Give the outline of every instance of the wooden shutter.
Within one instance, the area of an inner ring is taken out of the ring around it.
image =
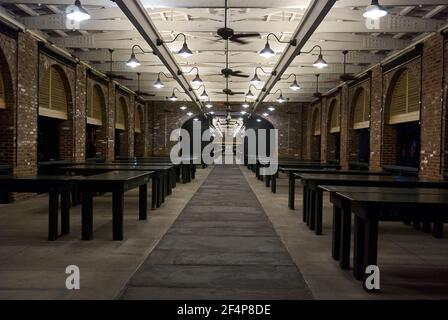
[[[116,108],[116,118],[115,116],[116,122],[116,126],[115,124],[116,129],[122,130],[126,130],[127,128],[127,120],[126,122],[127,116],[127,105],[125,99],[121,97],[118,104]]]
[[[0,74],[0,109],[4,109],[6,108],[5,99],[5,92],[4,83],[2,78]]]
[[[420,92],[417,81],[409,74],[408,70],[403,70],[396,81],[390,96],[389,115],[388,124],[393,124],[417,121],[419,121],[420,115]]]
[[[357,130],[358,129],[364,129],[370,127],[369,114],[369,104],[367,98],[367,94],[366,89],[360,88],[355,98],[353,116],[353,129]]]
[[[316,108],[313,114],[312,129],[312,131],[313,135],[318,136],[321,134],[320,131],[320,123],[319,110]]]
[[[339,101],[335,99],[331,102],[330,107],[330,125],[329,132],[331,133],[335,133],[340,132],[340,112]]]
[[[135,133],[141,133],[142,131],[142,126],[143,128],[142,122],[143,116],[142,107],[139,105],[138,104],[136,109],[135,116]]]
[[[98,85],[90,86],[90,92],[88,92],[90,99],[89,99],[87,123],[90,124],[100,126],[103,124],[102,119],[103,109],[105,108],[105,104],[104,97],[102,93],[101,89]]]
[[[67,112],[68,106],[67,95],[65,87],[65,82],[62,75],[56,68],[57,67],[52,66],[46,74],[44,75],[40,84],[39,101],[39,115],[58,119],[67,120],[68,116]]]

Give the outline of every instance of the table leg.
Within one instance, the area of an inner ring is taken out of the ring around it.
[[[307,202],[306,209],[306,223],[309,227],[310,221],[312,202],[312,196],[311,192],[309,188],[307,188],[307,192],[306,197],[307,197],[306,202]]]
[[[147,218],[147,191],[148,185],[146,184],[142,184],[144,185],[139,186],[139,220],[146,220]]]
[[[82,240],[92,240],[93,238],[93,193],[91,192],[83,192],[82,195]]]
[[[123,240],[123,222],[124,200],[124,192],[122,191],[114,191],[112,195],[113,209],[113,217],[112,215],[113,221],[112,220],[113,225],[113,240]]]
[[[196,168],[196,164],[192,163],[194,164],[191,164],[192,168],[192,176],[191,174],[192,179],[195,179]]]
[[[306,187],[307,186],[303,186],[302,201],[302,221],[305,222],[306,222],[307,218],[307,212],[308,198],[307,200],[308,195],[308,191]]]
[[[289,177],[289,184],[288,201],[289,209],[294,210],[295,202],[295,177],[291,174]]]
[[[162,178],[161,199],[161,203],[164,203],[165,201],[165,196],[167,192],[167,175],[164,175]]]
[[[319,189],[315,191],[315,234],[317,235],[321,235],[322,233],[322,228],[323,210],[322,205],[323,207],[323,194],[322,190]]]
[[[277,176],[275,173],[272,177],[271,186],[271,192],[275,194],[276,192],[276,184]]]
[[[152,184],[151,205],[152,209],[155,209],[157,205],[157,198],[158,194],[157,189],[158,187],[157,178],[158,180],[157,175],[154,175],[152,178]]]
[[[157,190],[156,205],[158,209],[161,205],[163,185],[162,180],[163,182],[163,177],[164,176],[160,177],[161,176],[157,177]]]
[[[265,185],[268,189],[270,187],[271,175],[266,175],[265,178]]]
[[[436,238],[442,238],[443,236],[443,223],[439,222],[434,222],[433,227],[433,237]]]
[[[363,260],[364,240],[365,229],[364,220],[356,215],[354,217],[354,240],[353,263],[353,274],[356,280],[362,280],[364,276]]]
[[[339,260],[340,256],[340,252],[341,232],[341,208],[335,205],[333,205],[333,216],[332,237],[332,255],[333,259],[338,260]]]
[[[61,193],[61,235],[66,235],[70,233],[70,193],[69,191],[65,191]]]
[[[372,265],[377,265],[378,238],[378,220],[368,219],[365,222],[365,238],[364,243],[363,272],[365,277],[365,270],[367,266]]]
[[[49,194],[49,216],[48,235],[48,239],[49,241],[53,241],[57,239],[58,237],[58,230],[59,198],[59,193],[55,191],[51,191]]]
[[[341,210],[341,219],[340,226],[341,224],[340,238],[341,236],[340,245],[340,260],[339,262],[342,269],[350,269],[350,255],[351,221],[351,212],[349,207],[343,206]]]
[[[431,223],[427,221],[424,221],[422,224],[422,231],[426,233],[431,233]]]
[[[316,192],[317,191],[309,189],[310,194],[310,198],[309,215],[309,219],[308,224],[309,222],[309,227],[311,230],[315,230],[316,214]]]
[[[172,193],[173,176],[173,170],[171,170],[173,169],[169,170],[169,173],[167,177],[167,195],[171,195]]]

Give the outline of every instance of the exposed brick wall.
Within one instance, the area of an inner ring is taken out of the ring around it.
[[[350,117],[349,88],[347,84],[346,84],[341,87],[340,92],[340,153],[340,164],[343,169],[348,169],[348,165],[350,156],[349,148],[350,144],[349,136],[350,137],[349,131],[350,125],[349,127],[350,120],[349,122]]]
[[[81,64],[78,64],[75,71],[76,78],[75,87],[75,108],[73,114],[73,127],[74,151],[73,159],[76,161],[82,161],[86,159],[86,126],[87,104],[87,70],[85,66]]]
[[[321,162],[327,162],[336,158],[336,153],[338,152],[336,149],[336,139],[337,133],[330,133],[331,125],[331,107],[334,102],[334,109],[339,105],[339,109],[340,111],[341,96],[341,92],[340,90],[327,97],[323,99],[324,103],[325,103],[324,114],[322,118],[324,122],[322,126],[322,130],[321,134],[324,138],[322,140],[322,152]]]
[[[382,132],[382,87],[382,71],[381,66],[375,66],[372,70],[371,83],[370,116],[370,152],[369,169],[374,171],[381,170],[381,144],[382,140],[381,136]]]
[[[436,34],[427,40],[423,48],[422,75],[422,92],[424,93],[421,98],[421,144],[420,167],[420,176],[430,178],[438,178],[442,177],[441,158],[441,154],[443,143],[442,125],[443,113],[443,73],[444,69],[443,60],[444,40],[442,35]]]
[[[15,38],[0,33],[0,41],[3,45],[0,49],[0,75],[2,78],[5,94],[5,109],[0,109],[0,164],[6,164],[13,165],[15,162],[15,136],[16,132],[15,127],[16,79],[16,63],[17,43]]]

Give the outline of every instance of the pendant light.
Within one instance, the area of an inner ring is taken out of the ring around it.
[[[80,0],[76,0],[74,4],[75,5],[71,5],[66,8],[66,18],[72,20],[79,22],[81,22],[90,19],[91,17],[87,10],[82,6]]]
[[[371,0],[371,5],[367,6],[365,12],[363,13],[363,17],[375,20],[385,16],[389,13],[388,12],[385,8],[380,5],[379,4],[378,0]]]

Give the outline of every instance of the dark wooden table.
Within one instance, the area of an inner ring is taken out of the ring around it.
[[[281,167],[281,170],[288,173],[288,207],[293,210],[295,206],[295,196],[296,180],[301,178],[300,174],[322,174],[339,175],[343,174],[348,175],[361,175],[390,176],[391,174],[387,172],[383,171],[377,171],[355,170],[338,170],[334,168],[324,168],[306,169],[285,167]]]
[[[124,193],[129,190],[139,187],[139,220],[147,220],[147,185],[154,172],[150,171],[143,172],[139,171],[112,171],[110,172],[84,177],[77,180],[78,187],[82,194],[82,240],[93,240],[93,194],[99,192],[112,192],[112,213],[113,235],[113,240],[123,240],[123,220],[124,198]]]
[[[0,175],[12,175],[13,173],[13,166],[11,165],[0,165]],[[8,192],[0,192],[0,204],[5,204],[10,202],[10,193]]]
[[[58,239],[58,223],[59,201],[59,197],[61,198],[60,202],[61,208],[61,235],[67,235],[70,231],[70,194],[73,184],[73,176],[36,175],[34,176],[0,176],[0,191],[5,192],[44,193],[49,193],[49,210],[48,239],[51,241]]]
[[[366,174],[385,175],[391,175],[390,173],[381,171],[375,172],[370,172],[363,170],[340,170],[334,167],[314,168],[301,168],[284,166],[279,167],[279,172],[287,173],[288,177],[288,195],[292,198],[288,200],[288,204],[291,209],[294,209],[295,185],[295,180],[299,178],[293,174],[296,173],[307,173],[311,174],[316,173],[342,174],[362,174]],[[276,183],[277,175],[270,176],[271,182],[271,192],[276,193]],[[267,187],[269,186],[267,183]]]
[[[118,164],[114,165],[94,164],[84,165],[81,164],[75,165],[54,168],[55,172],[66,174],[82,175],[87,176],[110,172],[113,171],[127,171],[150,172],[155,172],[151,175],[152,179],[152,197],[151,201],[152,208],[159,208],[165,200],[165,196],[170,195],[172,191],[171,187],[172,185],[169,173],[172,167],[171,165],[122,165]],[[75,203],[79,203],[77,200]]]
[[[447,190],[443,190],[423,191],[413,188],[414,190],[407,189],[407,193],[399,192],[395,192],[391,189],[384,189],[383,193],[373,192],[331,192],[331,201],[338,206],[342,205],[346,210],[350,210],[355,216],[354,225],[354,255],[353,260],[354,268],[353,273],[356,279],[360,280],[365,278],[365,270],[368,265],[377,265],[378,237],[378,221],[406,221],[407,219],[434,222],[441,224],[448,221],[448,195]],[[348,243],[341,244],[341,253],[345,260],[344,263],[346,265],[350,249],[350,242],[348,237]]]
[[[402,176],[390,176],[366,174],[332,174],[328,173],[314,174],[305,174],[295,173],[296,176],[301,179],[303,187],[303,221],[307,223],[311,230],[315,230],[316,234],[320,235],[322,232],[322,194],[323,190],[317,187],[320,185],[351,186],[393,187],[406,188],[418,187],[433,188],[448,188],[448,181],[421,179],[416,177]]]
[[[418,194],[448,194],[448,189],[426,188],[404,188],[382,187],[364,187],[360,188],[356,186],[342,186],[320,185],[319,188],[330,193],[330,200],[333,204],[332,246],[332,255],[335,260],[339,260],[341,268],[345,269],[349,268],[350,245],[351,229],[351,215],[350,202],[343,198],[335,196],[337,192],[344,193],[344,192],[369,193],[401,195],[409,194],[413,195]],[[430,221],[416,219],[412,220],[408,218],[403,221],[407,224],[408,221],[423,223],[423,228],[425,232],[431,232]],[[432,230],[434,236],[440,238],[443,232],[443,224],[438,222],[434,222],[434,226]]]

